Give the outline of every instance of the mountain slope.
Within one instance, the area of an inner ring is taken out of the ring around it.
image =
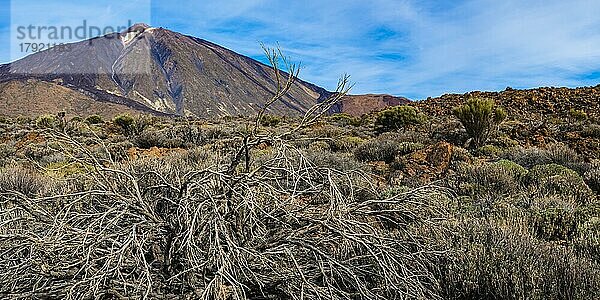
[[[0,83],[0,112],[6,116],[15,116],[24,115],[35,116],[45,114],[56,114],[59,112],[66,112],[67,116],[72,117],[72,116],[95,113],[107,117],[111,117],[126,112],[133,113],[140,110],[131,108],[125,105],[101,101],[94,98],[94,95],[64,87],[55,82],[50,82],[33,79],[26,80],[13,80]]]
[[[68,51],[49,50],[34,54],[0,68],[0,82],[29,79],[51,81],[75,90],[82,90],[98,99],[128,106],[133,109],[166,114],[206,117],[254,114],[275,91],[274,70],[266,65],[204,40],[184,35],[161,28],[153,28],[139,23],[123,34],[113,34],[69,45]],[[285,98],[270,109],[269,113],[284,115],[298,115],[315,103],[329,96],[329,92],[314,85],[298,80]]]

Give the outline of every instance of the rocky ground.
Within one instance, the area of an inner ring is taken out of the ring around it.
[[[28,292],[36,282],[44,282],[39,289],[60,297],[71,294],[82,297],[129,295],[144,291],[155,297],[190,297],[270,299],[294,297],[302,293],[334,299],[354,298],[501,299],[592,299],[600,296],[600,132],[597,97],[600,87],[575,89],[551,88],[444,96],[410,104],[420,110],[418,122],[385,129],[377,127],[378,112],[358,117],[345,114],[332,115],[297,131],[298,118],[265,117],[253,134],[253,118],[222,118],[209,121],[138,116],[24,117],[0,120],[0,249],[7,257],[0,264],[0,294],[12,296]],[[450,112],[472,95],[490,97],[506,109],[508,116],[482,148],[473,148],[463,126]],[[66,253],[80,253],[83,248],[95,262]],[[240,151],[246,143],[254,145],[248,152]],[[84,225],[96,230],[85,234]],[[93,283],[94,289],[78,289]]]

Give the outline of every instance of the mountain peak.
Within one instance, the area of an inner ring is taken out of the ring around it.
[[[138,23],[121,33],[97,38],[71,44],[68,53],[53,51],[39,52],[0,68],[0,82],[33,78],[44,81],[60,82],[61,87],[72,88],[77,94],[82,90],[100,101],[124,104],[136,110],[153,111],[158,114],[204,117],[232,115],[252,115],[260,109],[266,100],[272,97],[276,90],[273,68],[217,45],[200,39]],[[313,105],[329,96],[330,92],[298,79],[283,100],[270,107],[269,113],[280,115],[301,115]],[[49,95],[59,89],[49,88]],[[0,91],[0,107],[3,99]]]
[[[142,32],[152,27],[145,23],[136,23],[127,29],[124,33],[138,32]]]
[[[125,45],[129,44],[139,36],[153,28],[148,25],[149,24],[141,23],[136,23],[126,30],[120,34],[121,39],[122,41]]]

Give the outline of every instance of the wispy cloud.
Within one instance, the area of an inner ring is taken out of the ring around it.
[[[600,80],[600,10],[600,2],[593,0],[560,1],[556,0],[507,0],[503,1],[479,0],[438,1],[430,0],[318,1],[314,0],[296,1],[256,0],[238,1],[152,0],[152,25],[164,27],[207,39],[254,58],[263,59],[259,41],[273,46],[278,42],[293,60],[301,61],[304,67],[301,76],[305,79],[330,89],[334,88],[339,75],[348,72],[356,83],[353,93],[390,93],[420,99],[448,92],[465,92],[471,90],[497,90],[509,86],[522,88],[550,85],[573,86],[598,84]],[[137,17],[134,10],[113,9],[128,1],[105,1],[115,3],[111,11],[103,11],[107,16],[132,14],[132,18]],[[71,5],[72,15],[92,12],[91,6],[78,2]],[[0,21],[0,38],[3,27]]]

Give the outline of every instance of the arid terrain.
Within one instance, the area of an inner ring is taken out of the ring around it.
[[[545,89],[445,96],[356,117],[346,114],[285,118],[267,113],[261,117],[231,117],[194,120],[133,114],[107,118],[96,115],[19,117],[1,119],[0,226],[1,275],[0,293],[6,297],[95,298],[120,298],[145,294],[149,298],[252,299],[390,299],[592,299],[600,296],[600,130],[595,89]],[[489,138],[476,148],[455,110],[473,97],[493,98],[507,115],[491,128]]]
[[[287,60],[278,49],[264,48],[271,67],[209,42],[163,29],[138,24],[127,32],[73,44],[69,56],[46,51],[0,67],[0,298],[26,299],[600,299],[600,87],[556,88],[451,94],[419,101],[387,95],[350,95],[352,81],[345,75],[333,92],[298,79],[299,68]]]

